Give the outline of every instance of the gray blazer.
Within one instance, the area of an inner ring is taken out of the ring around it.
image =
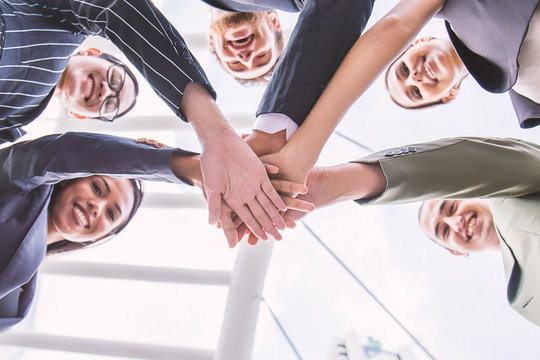
[[[509,139],[455,138],[441,140],[429,143],[411,145],[379,152],[357,161],[367,163],[379,162],[388,181],[386,191],[376,198],[357,200],[360,204],[376,204],[399,203],[445,198],[457,199],[462,198],[487,198],[500,241],[507,282],[507,299],[512,308],[534,324],[540,325],[540,211],[540,145],[518,140]]]
[[[61,135],[51,135],[31,141],[22,142],[0,150],[0,331],[5,330],[24,318],[31,304],[35,290],[37,269],[45,255],[47,235],[47,210],[54,184],[66,179],[85,177],[94,174],[103,174],[133,178],[182,183],[170,170],[169,159],[173,152],[189,153],[178,149],[168,148],[157,149],[149,145],[137,143],[133,140],[105,135],[84,133],[68,133]]]
[[[275,9],[290,11],[302,11],[286,48],[277,66],[262,98],[257,114],[272,113],[280,113],[286,115],[300,126],[324,90],[345,56],[361,34],[371,14],[374,0],[202,0],[211,5],[233,11],[257,11]]]
[[[530,128],[540,124],[540,105],[510,89],[516,82],[519,65],[517,60],[522,42],[527,33],[529,23],[539,2],[538,0],[521,0],[517,1],[497,0],[446,0],[445,4],[437,16],[444,18],[449,36],[458,54],[471,74],[483,88],[488,91],[497,93],[509,91],[512,102],[522,128]]]

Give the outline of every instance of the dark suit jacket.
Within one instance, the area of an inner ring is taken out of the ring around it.
[[[202,0],[209,4],[226,10],[237,11],[258,11],[272,9],[278,9],[288,11],[302,11],[290,39],[267,87],[256,115],[267,113],[278,113],[285,114],[300,126],[324,90],[343,59],[360,35],[371,14],[374,0]]]
[[[454,47],[467,68],[480,85],[488,91],[497,93],[509,91],[521,128],[527,128],[537,126],[540,122],[540,105],[515,92],[511,88],[516,81],[519,65],[517,61],[522,42],[527,33],[529,23],[539,2],[538,0],[521,0],[517,1],[497,0],[447,0],[438,15],[446,20],[447,30]]]
[[[0,253],[0,331],[4,330],[21,320],[26,315],[34,295],[37,269],[45,255],[47,235],[47,209],[54,185],[62,180],[83,177],[98,173],[114,176],[181,183],[169,168],[169,158],[173,152],[184,152],[178,149],[168,148],[157,149],[149,145],[137,143],[133,140],[105,135],[84,133],[69,133],[61,135],[51,135],[31,141],[18,143],[10,147],[0,149]]]
[[[8,2],[0,2],[0,21],[5,27],[0,26],[0,90],[2,94],[0,104],[0,142],[14,141],[25,133],[21,127],[35,119],[47,105],[69,59],[69,55],[79,46],[88,35],[98,35],[108,38],[118,47],[149,82],[156,92],[178,116],[183,117],[180,107],[184,89],[190,82],[198,82],[205,85],[211,94],[216,96],[203,70],[191,54],[182,37],[149,0],[88,0],[84,1],[66,0],[17,0]]]

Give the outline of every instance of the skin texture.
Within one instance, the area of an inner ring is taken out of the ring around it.
[[[276,31],[280,30],[281,25],[276,12],[252,13],[231,13],[215,9],[212,13],[212,20],[209,33],[209,44],[214,49],[217,56],[224,69],[235,77],[241,79],[252,79],[257,78],[265,74],[274,67],[281,53],[277,46]]]
[[[106,176],[95,175],[88,177],[65,181],[57,185],[61,187],[60,191],[50,204],[48,215],[48,244],[61,240],[66,240],[77,242],[97,240],[107,235],[113,230],[126,221],[133,207],[134,200],[133,187],[128,179],[114,178]],[[80,214],[86,220],[81,220]]]
[[[236,234],[235,227],[230,226],[233,222],[232,216],[236,214],[259,238],[267,239],[267,233],[275,237],[281,237],[276,229],[282,229],[286,226],[278,211],[285,211],[287,207],[270,182],[265,167],[256,155],[228,124],[213,99],[202,85],[195,83],[191,83],[186,86],[181,107],[194,129],[202,145],[201,166],[205,193],[208,199],[209,217],[209,223],[214,224],[221,220],[226,237],[230,242],[236,243]]]
[[[101,104],[106,97],[117,94],[109,86],[107,80],[107,71],[113,63],[105,59],[94,56],[73,56],[70,60],[65,70],[57,87],[56,93],[59,97],[62,104],[66,109],[80,116],[93,117],[99,117],[99,111]],[[124,84],[120,92],[120,102],[119,113],[121,113],[131,106],[136,97],[135,92],[135,86],[131,78],[126,74]]]
[[[468,73],[464,65],[455,51],[450,41],[446,39],[423,38],[417,41],[411,46],[389,67],[386,78],[387,88],[392,98],[403,107],[411,108],[440,102],[445,103],[454,99],[458,92],[459,84]]]
[[[470,252],[480,251],[488,249],[499,249],[499,240],[493,222],[491,211],[484,201],[476,199],[469,199],[465,200],[432,200],[424,202],[419,218],[420,226],[427,236],[434,240],[438,244],[452,251],[458,255],[466,255]]]

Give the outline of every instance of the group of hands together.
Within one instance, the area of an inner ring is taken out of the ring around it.
[[[257,243],[258,239],[267,240],[269,235],[278,241],[282,238],[278,230],[295,227],[296,221],[316,207],[305,183],[312,168],[301,160],[302,154],[294,154],[286,147],[285,130],[276,134],[266,134],[256,130],[252,133],[241,138],[231,129],[225,129],[215,135],[204,149],[200,160],[203,179],[203,190],[208,201],[209,221],[211,225],[215,224],[222,229],[232,249],[247,235],[249,244],[253,245]]]

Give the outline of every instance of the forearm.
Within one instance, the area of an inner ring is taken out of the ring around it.
[[[354,102],[371,84],[394,58],[410,43],[427,21],[439,10],[443,3],[441,0],[403,0],[369,30],[359,38],[345,58],[325,90],[311,111],[303,124],[289,141],[285,148],[292,153],[297,153],[301,150],[305,155],[303,159],[306,168],[314,165],[326,141],[347,110]]]
[[[170,168],[169,160],[172,154],[176,153],[191,156],[195,154],[178,149],[165,147],[160,148],[144,143],[137,143],[135,140],[107,135],[87,133],[67,133],[60,135],[50,135],[30,141],[22,142],[0,150],[0,188],[17,187],[26,190],[45,183],[53,184],[62,180],[87,176],[93,174],[106,174],[112,176],[135,178],[146,180],[173,182],[180,182]]]
[[[177,152],[173,152],[170,158],[170,167],[175,176],[179,179],[187,183],[190,183],[202,189],[203,185],[202,174],[200,164],[200,155],[186,154],[181,153]]]
[[[380,165],[377,163],[366,164],[362,163],[348,163],[335,166],[318,168],[318,178],[313,186],[316,193],[313,197],[316,208],[330,205],[335,203],[349,200],[366,199],[372,198],[378,196],[383,193],[386,187],[386,179]],[[308,179],[308,187],[311,193],[310,179]]]
[[[204,152],[207,142],[223,131],[233,131],[213,99],[206,89],[201,85],[197,83],[191,83],[186,87],[183,100],[181,106],[182,110],[192,125],[198,137]]]

